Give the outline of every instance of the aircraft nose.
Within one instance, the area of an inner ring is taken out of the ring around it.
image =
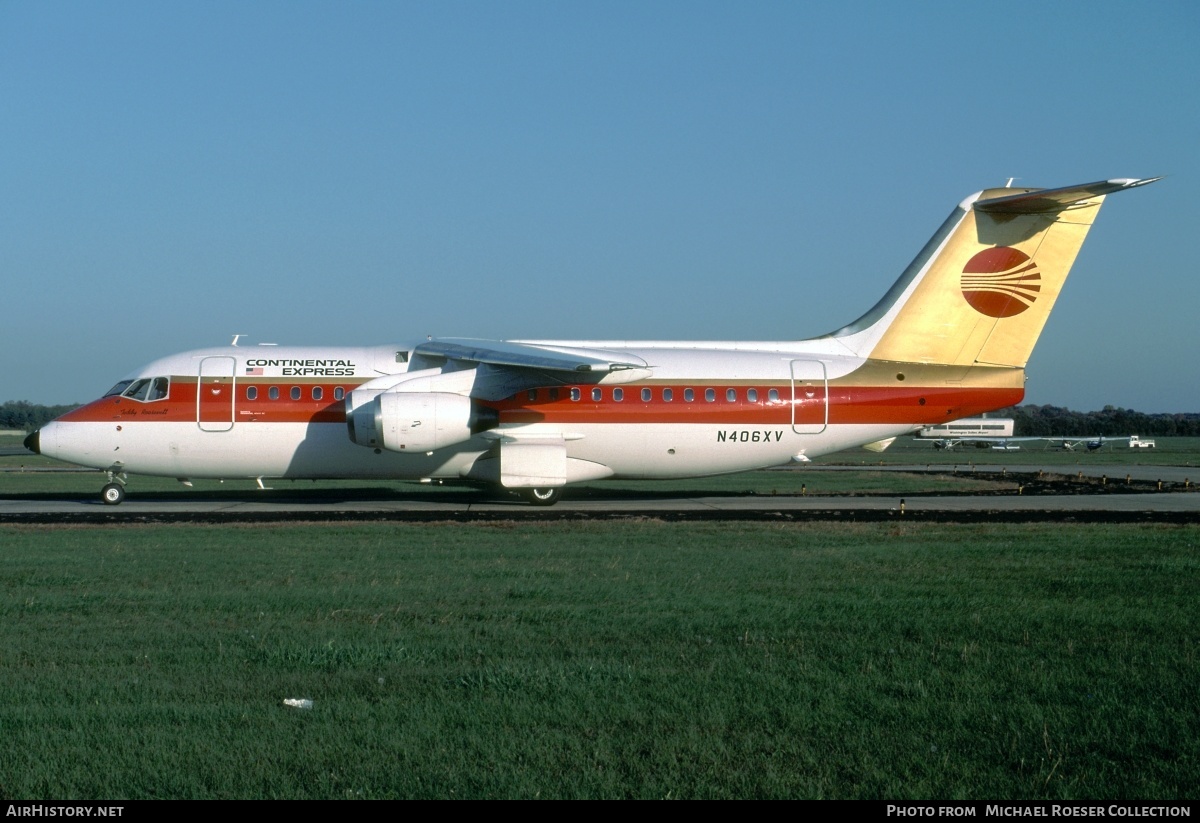
[[[36,454],[40,454],[40,429],[32,432],[24,439],[23,443],[26,449]]]

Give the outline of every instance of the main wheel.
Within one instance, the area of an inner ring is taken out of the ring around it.
[[[555,487],[551,488],[537,488],[523,489],[521,492],[522,497],[529,503],[536,506],[549,506],[553,505],[559,501],[563,493],[563,487]]]
[[[103,487],[101,494],[102,501],[107,505],[118,505],[125,499],[125,491],[123,486],[118,483],[109,483]]]

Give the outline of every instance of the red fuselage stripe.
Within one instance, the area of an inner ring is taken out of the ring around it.
[[[663,400],[664,386],[641,384],[620,387],[601,386],[601,401],[592,400],[593,385],[576,387],[580,400],[571,400],[573,386],[525,391],[502,401],[482,403],[498,410],[501,424],[547,423],[560,425],[617,424],[809,425],[826,422],[825,390],[798,386],[794,402],[790,384],[752,387],[695,384],[693,401],[685,401],[685,387],[670,385],[673,400]],[[1019,403],[1025,392],[1018,388],[871,387],[833,384],[829,386],[827,424],[924,424],[973,415]],[[356,383],[295,384],[241,377],[233,387],[227,378],[205,380],[201,388],[200,418],[203,422],[233,421],[237,423],[345,423],[344,402],[335,398],[335,389],[352,392]],[[197,422],[196,378],[172,378],[168,398],[147,403],[123,397],[104,397],[62,416],[63,422]],[[769,401],[770,389],[777,390],[781,400]],[[651,400],[641,400],[643,388],[650,389]],[[729,388],[737,392],[735,401],[726,400]],[[757,392],[757,401],[747,399],[750,387]],[[320,388],[321,400],[313,400],[313,388]],[[706,400],[706,389],[714,390],[714,401]],[[614,400],[614,390],[620,388],[623,400]],[[293,388],[299,389],[300,399],[292,400]],[[277,389],[277,399],[270,398],[271,388]],[[257,397],[249,400],[250,388]],[[553,390],[558,399],[549,399]]]

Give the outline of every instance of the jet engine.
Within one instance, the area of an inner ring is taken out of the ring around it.
[[[467,396],[444,392],[410,392],[384,391],[372,400],[354,409],[350,415],[351,439],[359,445],[372,446],[398,452],[425,453],[466,441],[475,434],[498,426],[498,413],[493,409],[479,404]]]

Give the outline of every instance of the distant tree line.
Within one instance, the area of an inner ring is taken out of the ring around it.
[[[1141,436],[1200,436],[1200,413],[1161,413],[1151,414],[1107,405],[1101,411],[1078,412],[1064,407],[1028,404],[1004,409],[991,413],[989,417],[1014,418],[1014,434],[1018,436],[1058,436],[1075,435],[1098,436],[1127,436],[1133,434]]]
[[[8,401],[0,405],[0,429],[22,429],[26,431],[32,431],[73,409],[77,408],[79,404],[60,405],[49,406],[30,403],[26,401]]]

